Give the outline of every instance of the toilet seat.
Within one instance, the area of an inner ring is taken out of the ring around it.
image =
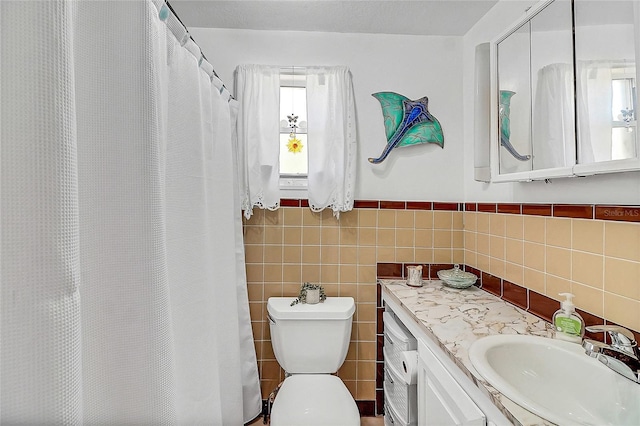
[[[317,426],[360,426],[360,418],[357,406],[352,396],[340,378],[327,374],[297,374],[286,378],[276,396],[271,412],[271,426],[278,426],[293,425],[298,426],[312,425]]]

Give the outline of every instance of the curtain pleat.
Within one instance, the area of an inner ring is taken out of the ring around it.
[[[262,411],[262,398],[260,389],[255,384],[259,377],[249,308],[245,260],[241,207],[239,171],[237,167],[234,171],[236,177],[233,181],[234,201],[234,209],[236,213],[234,217],[235,253],[236,277],[236,284],[237,297],[239,302],[238,309],[240,345],[241,361],[241,378],[244,407],[244,423],[248,422],[257,416]],[[230,111],[230,121],[232,148],[231,157],[226,164],[238,164],[238,145],[236,123],[240,104],[235,100],[230,100],[228,104]]]
[[[538,71],[538,76],[533,111],[533,168],[538,169],[574,166],[576,155],[575,142],[573,72],[573,65],[557,63],[545,66]]]
[[[255,65],[239,65],[236,70],[236,95],[239,102],[239,109],[237,127],[238,138],[240,142],[240,155],[243,162],[242,171],[244,175],[242,193],[242,207],[247,219],[251,216],[253,207],[257,206],[263,209],[274,210],[278,208],[281,196],[279,186],[279,99],[280,75],[278,67]]]
[[[604,61],[578,61],[576,65],[577,79],[578,137],[578,163],[591,163],[611,159],[611,108],[612,102],[611,79],[611,63]]]
[[[220,344],[215,333],[216,325],[216,287],[211,284],[218,281],[211,257],[215,241],[213,224],[211,218],[215,208],[214,187],[211,176],[214,156],[211,97],[211,85],[207,76],[198,69],[196,57],[180,46],[168,29],[167,36],[170,54],[168,82],[168,94],[167,149],[167,227],[168,263],[171,298],[172,327],[175,338],[178,419],[190,424],[208,422],[222,424],[222,416],[220,402],[221,394],[216,378],[219,365],[215,347]]]
[[[353,209],[356,166],[357,134],[355,117],[355,103],[350,70],[346,67],[307,67],[307,94],[309,157],[308,186],[309,207],[316,212],[327,208],[332,209],[335,215]]]
[[[229,94],[220,90],[190,51],[184,49],[158,15],[158,8],[150,1],[109,2],[0,1],[1,202],[1,310],[0,421],[9,424],[241,424],[260,414],[260,390],[248,308],[241,235]]]
[[[69,3],[2,1],[0,5],[0,214],[1,249],[0,268],[0,424],[44,424],[49,423],[80,424],[82,420],[82,360],[81,356],[79,238],[75,116],[73,56],[71,37],[72,10]]]
[[[166,53],[164,29],[153,8],[143,2],[124,2],[116,7],[111,2],[78,2],[73,26],[76,114],[78,142],[78,188],[80,211],[80,242],[82,355],[84,422],[89,424],[130,422],[166,424],[176,422],[174,356],[171,329],[167,266],[165,178],[166,135],[163,126],[163,110],[166,99],[162,82],[166,73]]]

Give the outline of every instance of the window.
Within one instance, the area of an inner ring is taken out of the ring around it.
[[[280,112],[279,116],[280,122],[279,159],[280,187],[284,189],[302,189],[307,186],[308,160],[307,117],[306,79],[304,74],[296,74],[295,69],[280,72]]]
[[[357,134],[355,115],[355,104],[351,73],[346,66],[315,66],[298,68],[248,64],[238,66],[236,73],[236,96],[242,100],[239,109],[237,124],[239,153],[244,180],[242,184],[242,207],[246,218],[250,218],[254,207],[273,210],[279,207],[280,200],[287,198],[307,199],[309,208],[317,212],[329,207],[336,216],[352,209],[355,190]],[[292,129],[299,145],[290,145]]]

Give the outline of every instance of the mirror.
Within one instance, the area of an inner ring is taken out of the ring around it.
[[[533,98],[532,103],[532,134],[533,146],[532,169],[537,170],[568,167],[575,165],[575,123],[573,55],[572,14],[571,3],[567,1],[553,1],[531,20],[531,73]]]
[[[638,107],[637,82],[640,78],[640,70],[636,65],[636,58],[640,56],[640,2],[624,0],[544,0],[534,6],[506,32],[492,43],[493,84],[492,139],[496,148],[492,149],[492,181],[526,180],[640,170],[640,140],[637,123]]]
[[[499,162],[499,170],[501,174],[527,171],[531,169],[531,130],[530,121],[531,113],[530,82],[530,23],[527,22],[498,44],[497,50],[498,72],[498,110],[500,147]]]
[[[640,3],[628,1],[608,1],[576,0],[574,5],[575,27],[576,87],[578,130],[578,161],[577,172],[599,171],[604,170],[604,166],[615,169],[627,169],[637,167],[638,149],[637,122],[637,90],[638,70],[635,63],[640,50]]]
[[[499,38],[496,44],[497,87],[498,129],[499,150],[497,171],[499,176],[511,176],[507,180],[528,180],[544,175],[546,170],[555,169],[552,176],[569,175],[576,159],[575,142],[575,125],[572,18],[571,1],[545,1],[533,7],[515,28]]]

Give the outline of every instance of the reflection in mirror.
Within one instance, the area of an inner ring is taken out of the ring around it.
[[[529,48],[530,44],[530,26],[528,22],[497,44],[497,52],[499,103],[500,152],[499,157],[499,173],[504,174],[531,170],[530,155],[531,151],[530,124],[531,113]]]
[[[625,72],[623,76],[619,76],[614,75],[612,79],[612,109],[611,113],[612,123],[612,145],[611,150],[612,160],[631,158],[636,157],[637,120],[636,116],[637,110],[636,99],[635,94],[636,80],[631,72]]]
[[[531,70],[533,100],[532,153],[532,170],[539,170],[574,166],[576,159],[573,55],[572,18],[571,3],[567,1],[553,1],[531,20]]]
[[[497,67],[500,141],[499,160],[499,171],[500,175],[551,169],[570,168],[576,161],[572,16],[571,1],[550,1],[540,5],[540,10],[533,11],[529,21],[497,42]]]
[[[530,159],[531,155],[521,155],[511,143],[510,110],[511,97],[516,93],[508,90],[501,90],[499,94],[499,117],[500,139],[500,145],[504,148],[515,158],[520,161],[526,161]]]
[[[637,118],[637,96],[636,83],[638,79],[638,71],[636,61],[640,51],[640,2],[575,0],[575,31],[576,81],[578,108],[578,163],[587,164],[613,160],[635,159],[638,155]]]

